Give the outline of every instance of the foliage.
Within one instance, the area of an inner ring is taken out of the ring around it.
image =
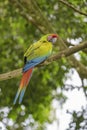
[[[87,128],[87,105],[86,108],[82,107],[82,110],[77,112],[78,111],[73,111],[72,113],[68,112],[70,115],[71,113],[73,117],[71,122],[69,124],[69,128],[66,130],[72,130],[72,128],[76,130],[80,130],[78,129],[82,128],[82,130],[86,130]]]
[[[44,129],[44,123],[47,122],[51,123],[54,119],[54,115],[51,119],[50,116],[50,111],[53,109],[51,105],[53,99],[57,99],[62,105],[64,104],[67,98],[64,94],[63,89],[65,85],[65,81],[68,79],[67,74],[69,70],[71,67],[68,62],[64,59],[62,59],[56,62],[52,62],[50,65],[38,68],[36,68],[34,72],[28,88],[24,98],[23,103],[22,105],[17,104],[16,106],[13,106],[13,100],[15,96],[19,83],[21,77],[16,77],[18,78],[8,80],[3,82],[2,80],[0,83],[0,120],[9,130],[13,128],[19,130],[17,129],[21,129],[25,128],[25,123],[29,118],[28,125],[33,129],[34,127],[40,129]],[[0,3],[0,47],[0,73],[7,72],[23,66],[23,54],[27,47],[34,42],[40,38],[42,34],[41,33],[39,29],[30,22],[25,19],[19,12],[18,8],[16,8],[7,0],[1,0]],[[86,17],[79,14],[78,14],[71,9],[62,4],[56,0],[49,0],[51,1],[43,0],[36,0],[37,3],[43,14],[52,25],[56,32],[65,40],[69,39],[70,42],[73,38],[73,40],[77,40],[77,42],[86,40],[87,36],[87,19]],[[84,1],[78,1],[78,2],[71,0],[69,0],[70,2],[83,11],[87,11],[85,7],[87,3]],[[87,65],[87,60],[86,55],[84,52],[80,52],[82,53],[79,53],[80,57],[80,61],[85,65]],[[75,118],[76,118],[75,122],[75,124],[78,119],[77,115],[74,117],[75,113],[71,115]],[[61,92],[57,93],[57,88],[61,88]],[[85,120],[83,118],[83,113],[81,113],[81,120]],[[10,121],[12,122],[12,126],[10,126]],[[54,53],[58,50],[54,48],[55,52]],[[54,92],[57,94],[53,95],[53,93]],[[77,129],[80,129],[81,125],[80,127]]]

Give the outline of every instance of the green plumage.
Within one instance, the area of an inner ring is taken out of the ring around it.
[[[25,57],[29,58],[27,59],[30,60],[34,59],[38,57],[42,57],[46,55],[50,55],[52,51],[52,43],[47,41],[47,38],[49,34],[44,36],[39,40],[39,41],[31,45],[27,50],[24,55],[24,57]]]

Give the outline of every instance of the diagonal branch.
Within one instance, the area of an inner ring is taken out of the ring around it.
[[[53,61],[56,61],[62,58],[63,57],[67,57],[85,48],[87,48],[87,41],[83,43],[75,46],[71,48],[69,48],[58,53],[54,55],[49,58],[43,63],[37,66],[38,67],[49,64],[50,63]],[[9,73],[0,74],[0,81],[9,79],[19,76],[22,72],[22,68],[19,69],[18,69],[8,72]],[[85,69],[85,70],[87,74],[87,69]],[[87,78],[87,75],[86,76]]]
[[[78,13],[82,15],[83,15],[87,16],[87,13],[83,12],[76,8],[71,4],[64,0],[59,0],[60,2],[64,4]]]
[[[63,57],[67,57],[77,52],[86,48],[87,48],[87,41],[83,43],[70,48],[67,48],[67,49],[60,52],[54,56],[48,59],[48,61],[54,61]]]

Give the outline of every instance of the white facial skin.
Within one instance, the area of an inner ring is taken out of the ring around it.
[[[57,41],[57,37],[53,38],[52,39],[52,43],[55,43]]]

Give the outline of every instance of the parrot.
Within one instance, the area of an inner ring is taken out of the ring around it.
[[[23,103],[22,102],[23,97],[26,89],[31,78],[34,67],[43,62],[51,55],[52,51],[53,45],[56,41],[58,39],[58,35],[56,34],[48,34],[44,35],[44,36],[40,38],[41,39],[31,45],[30,46],[26,51],[24,55],[24,66],[22,70],[22,76],[19,87],[14,100],[13,104],[16,104],[18,97],[19,99],[19,104]]]

